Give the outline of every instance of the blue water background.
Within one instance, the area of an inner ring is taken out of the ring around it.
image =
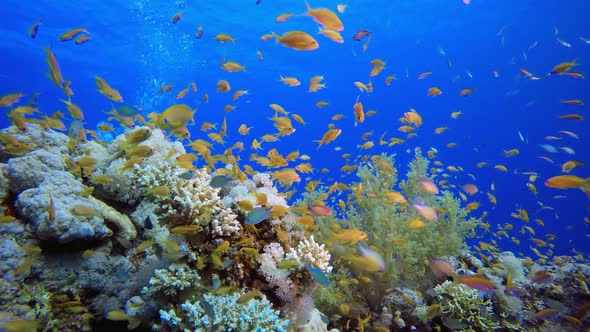
[[[342,153],[397,153],[396,164],[404,174],[415,147],[439,149],[438,159],[447,165],[462,166],[466,172],[452,173],[454,184],[476,183],[481,191],[470,199],[483,203],[474,215],[487,211],[493,231],[497,224],[513,223],[516,229],[508,233],[523,241],[519,247],[509,240],[500,240],[500,248],[530,254],[530,235],[517,232],[525,223],[509,216],[519,208],[526,209],[539,239],[548,233],[557,235],[555,254],[572,254],[572,248],[587,255],[589,247],[584,217],[589,217],[589,199],[579,190],[562,191],[545,187],[542,181],[560,173],[560,165],[571,158],[589,163],[590,150],[584,144],[588,139],[588,121],[568,122],[556,119],[560,115],[573,112],[588,115],[587,106],[562,105],[560,99],[581,99],[590,103],[588,79],[545,76],[555,64],[576,59],[581,65],[576,70],[587,71],[590,47],[578,37],[590,38],[590,25],[584,23],[590,10],[590,1],[474,1],[468,7],[460,1],[360,1],[350,0],[345,13],[340,15],[344,25],[344,44],[336,44],[316,33],[318,27],[309,17],[297,16],[284,23],[274,23],[274,17],[287,12],[301,14],[306,10],[303,1],[264,1],[257,6],[254,0],[210,1],[67,1],[43,0],[32,2],[5,0],[0,10],[3,20],[0,30],[0,94],[22,91],[28,98],[38,90],[40,110],[49,114],[66,108],[58,99],[65,96],[45,75],[47,68],[43,48],[51,47],[59,62],[65,79],[72,79],[73,101],[82,107],[86,117],[86,128],[93,129],[111,107],[111,101],[96,92],[94,76],[101,76],[122,93],[126,105],[141,105],[144,114],[161,111],[177,102],[173,97],[191,82],[196,82],[199,91],[180,100],[198,109],[191,139],[206,137],[198,128],[204,120],[219,124],[226,115],[229,127],[228,146],[241,139],[247,147],[252,139],[275,131],[269,119],[273,113],[267,104],[278,103],[290,112],[299,114],[309,123],[306,127],[295,124],[297,132],[274,143],[263,143],[264,153],[274,146],[285,155],[294,149],[311,155],[316,177],[328,184],[341,179]],[[425,118],[417,137],[392,148],[380,147],[358,152],[359,136],[370,130],[376,143],[385,130],[387,138],[405,136],[397,131],[400,117],[412,107]],[[263,34],[299,29],[316,36],[321,48],[312,52],[298,52],[258,38]],[[319,140],[336,113],[345,113],[345,118],[334,123],[344,131],[337,141],[318,150],[313,140]],[[80,46],[56,40],[61,33],[81,25],[91,33],[91,41]],[[352,106],[359,94],[366,110],[377,109],[377,115],[354,128]],[[233,90],[247,89],[249,94],[231,103],[231,93],[223,95],[214,91],[218,79],[228,79]],[[577,155],[547,154],[538,146],[543,143],[573,147]],[[307,81],[316,74],[325,76],[327,88],[316,93],[307,93]],[[230,73],[220,70],[221,57],[246,65],[246,73]],[[362,43],[350,39],[359,28],[373,32],[367,53],[362,53]],[[388,62],[385,70],[378,77],[369,78],[369,61],[377,57]],[[526,187],[527,177],[521,171],[539,172],[537,198]],[[352,81],[368,82],[371,78],[376,89],[371,95],[361,94]],[[291,89],[279,82],[279,75],[299,77],[303,85]],[[235,37],[236,43],[220,44],[212,38],[223,31]],[[30,39],[26,32],[37,19],[43,21],[36,39]],[[254,127],[246,140],[236,132],[242,122]],[[491,206],[485,194],[494,183],[498,206]],[[337,1],[311,1],[311,6],[335,9]],[[543,80],[531,81],[520,75],[518,68],[525,68]],[[427,88],[437,86],[444,92],[440,97],[427,97]],[[580,135],[580,141],[558,134],[559,130],[570,130]],[[504,158],[503,150],[519,148],[520,156]],[[171,83],[174,87],[170,94],[158,94],[159,87]],[[463,88],[476,88],[474,94],[463,98],[457,94]],[[588,165],[574,170],[572,174],[589,177]],[[389,87],[382,84],[386,76],[395,74],[397,78]],[[434,128],[448,125],[449,130],[441,135],[433,135]],[[223,108],[227,104],[237,105],[236,111],[224,115]],[[175,25],[169,20],[180,10],[184,17]],[[201,40],[193,38],[199,24],[205,29]],[[508,174],[492,169],[495,164],[507,165]],[[330,106],[318,110],[313,104],[323,99]],[[426,70],[434,73],[422,81],[415,77]],[[463,114],[458,120],[450,119],[450,112],[461,110]],[[559,141],[544,141],[548,135],[565,137]],[[484,160],[490,164],[481,170],[474,165]],[[569,48],[558,44],[556,37],[571,43]],[[554,165],[539,158],[542,154],[553,158]],[[209,93],[210,103],[202,103],[202,93]],[[518,130],[528,139],[528,145],[519,139]],[[332,170],[328,175],[318,172],[324,166]],[[534,223],[535,218],[543,219],[545,228]],[[448,142],[457,142],[457,148],[445,148]],[[264,61],[258,61],[255,50],[262,52]],[[541,210],[540,202],[556,210]],[[241,156],[245,162],[250,154],[249,148]],[[3,115],[0,124],[5,127],[9,120]],[[566,195],[565,199],[554,200],[554,195]],[[452,61],[452,70],[447,67],[447,58]],[[297,187],[302,192],[305,181]],[[219,145],[214,152],[224,151]]]

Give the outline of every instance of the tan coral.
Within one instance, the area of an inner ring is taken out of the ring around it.
[[[134,240],[137,236],[137,232],[135,226],[127,216],[119,212],[112,207],[101,201],[91,196],[88,196],[88,200],[93,204],[98,207],[103,218],[108,220],[117,225],[118,230],[117,239],[122,245],[126,246],[130,246],[132,240]]]

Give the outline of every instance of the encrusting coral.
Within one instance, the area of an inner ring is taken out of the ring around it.
[[[32,223],[33,229],[38,238],[42,240],[63,243],[82,240],[100,240],[110,237],[114,232],[108,228],[105,218],[117,225],[124,235],[120,238],[127,243],[136,236],[133,224],[128,220],[114,213],[115,210],[104,204],[97,205],[98,201],[85,192],[87,188],[83,183],[81,179],[69,172],[66,160],[70,157],[64,147],[67,140],[65,135],[52,131],[46,131],[35,125],[30,125],[26,133],[14,133],[12,129],[4,129],[2,133],[13,134],[24,142],[30,142],[31,146],[39,148],[20,156],[15,156],[7,160],[7,166],[4,173],[7,185],[12,195],[16,196],[16,206],[21,216]],[[76,213],[76,207],[83,206],[91,210],[95,210],[95,214]],[[56,215],[50,215],[50,210],[54,210]]]

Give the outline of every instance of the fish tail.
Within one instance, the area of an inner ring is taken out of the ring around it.
[[[306,0],[304,0],[304,2],[306,6],[306,10],[307,10],[303,15],[309,16],[311,14],[309,14],[311,9],[312,9],[311,7]]]
[[[275,37],[276,44],[280,43],[281,36],[273,32],[270,33]]]
[[[323,142],[320,140],[315,140],[313,141],[319,143],[318,148],[317,146],[316,150],[320,150],[318,149],[322,146]]]

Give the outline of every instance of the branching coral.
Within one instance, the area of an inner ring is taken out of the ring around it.
[[[194,302],[186,301],[180,305],[167,311],[163,310],[160,311],[160,317],[163,325],[169,327],[180,330],[185,329],[193,331],[257,331],[261,332],[266,331],[285,331],[290,321],[279,318],[279,312],[273,309],[271,304],[264,295],[261,299],[252,299],[244,303],[238,303],[237,300],[243,293],[233,293],[235,294],[224,296],[219,296],[206,294],[202,296],[201,300]]]
[[[192,287],[198,287],[200,282],[201,278],[196,271],[190,268],[185,264],[171,264],[168,269],[161,269],[155,270],[155,275],[149,281],[149,286],[142,288],[142,295],[147,298],[151,298],[157,296],[175,296],[185,289]]]
[[[434,291],[438,302],[442,304],[442,316],[448,318],[457,320],[469,326],[465,331],[491,331],[501,327],[493,311],[492,303],[488,297],[482,297],[478,290],[470,288],[462,284],[454,283],[450,281],[447,281],[434,287]]]
[[[272,243],[264,246],[264,253],[260,254],[258,258],[258,261],[260,265],[260,271],[265,277],[271,286],[277,288],[276,293],[283,301],[289,302],[293,300],[297,292],[297,285],[289,278],[290,272],[287,270],[278,268],[277,263],[281,262],[284,258],[285,254],[283,249],[279,243]]]
[[[289,252],[286,255],[286,259],[291,259],[299,263],[301,267],[306,264],[318,268],[325,273],[329,273],[332,271],[332,267],[329,262],[331,257],[330,253],[325,249],[325,245],[316,243],[312,234],[308,239],[306,238],[298,244],[296,248],[291,248]]]
[[[135,176],[139,186],[138,190],[144,193],[155,187],[167,187],[171,194],[162,196],[149,196],[144,199],[152,201],[159,206],[157,213],[162,221],[167,224],[188,224],[199,223],[201,218],[206,222],[211,221],[216,235],[238,235],[242,227],[236,220],[236,215],[222,204],[219,195],[219,189],[210,186],[210,176],[207,168],[196,169],[191,179],[183,179],[179,177],[181,169],[167,163],[163,162],[157,165],[135,166]]]

